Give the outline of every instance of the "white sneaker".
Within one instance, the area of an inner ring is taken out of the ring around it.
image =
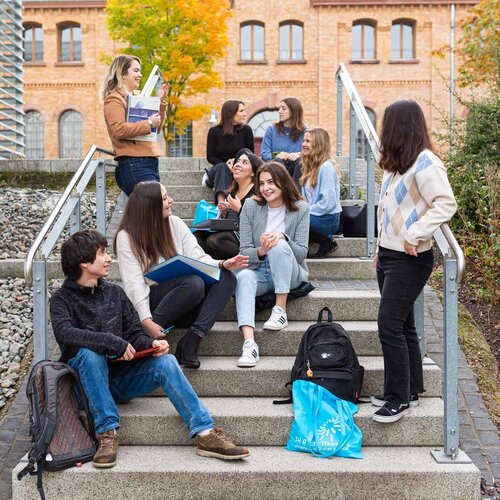
[[[208,184],[209,179],[208,176],[207,172],[205,172],[203,176],[201,185],[204,187],[209,187]]]
[[[237,366],[240,367],[255,367],[257,362],[259,361],[259,349],[257,343],[252,340],[246,340],[243,345],[242,356],[238,359]]]
[[[275,305],[272,310],[271,316],[270,316],[269,320],[264,323],[263,329],[268,330],[278,331],[288,326],[287,316],[285,311],[279,306]]]

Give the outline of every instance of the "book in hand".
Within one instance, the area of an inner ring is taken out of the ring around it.
[[[143,276],[158,283],[163,282],[181,276],[193,274],[201,277],[207,286],[220,281],[220,270],[217,266],[210,264],[182,255],[177,255],[155,266],[147,273]]]
[[[130,123],[135,123],[146,120],[151,116],[159,112],[160,106],[160,97],[151,97],[139,95],[127,95],[127,105],[126,120]],[[157,139],[157,129],[153,128],[149,134],[129,138],[129,140],[134,140],[151,142],[155,142]]]

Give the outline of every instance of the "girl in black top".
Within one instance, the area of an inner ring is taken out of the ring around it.
[[[207,160],[214,166],[207,170],[205,175],[203,184],[215,190],[215,203],[223,200],[225,196],[223,192],[227,190],[232,180],[232,169],[236,153],[243,148],[248,148],[252,153],[254,150],[254,139],[252,130],[245,122],[247,114],[244,103],[237,100],[229,100],[224,103],[221,110],[221,120],[219,124],[209,130],[207,138]]]
[[[247,148],[242,148],[236,155],[234,159],[233,172],[233,180],[227,192],[222,193],[225,197],[218,204],[218,208],[220,212],[220,218],[233,219],[239,219],[239,215],[246,200],[250,198],[254,195],[254,188],[255,176],[257,169],[264,163],[261,159],[255,155]],[[214,258],[219,259],[229,259],[239,253],[239,240],[233,231],[220,231],[212,233],[205,231],[196,231],[195,235],[198,242],[205,252]]]

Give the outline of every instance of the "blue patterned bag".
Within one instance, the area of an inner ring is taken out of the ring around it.
[[[325,458],[336,456],[348,458],[362,458],[361,450],[362,442],[362,433],[355,423],[353,417],[359,409],[354,403],[340,399],[323,387],[311,382],[303,380],[295,380],[292,386],[294,417],[286,449],[290,451],[308,452],[316,457]]]

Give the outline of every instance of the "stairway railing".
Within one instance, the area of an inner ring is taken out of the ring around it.
[[[443,322],[444,344],[443,394],[444,404],[444,450],[433,450],[432,454],[436,461],[444,463],[471,463],[470,459],[459,449],[458,390],[458,287],[463,278],[465,267],[464,255],[448,224],[442,224],[434,234],[434,238],[443,257],[444,269],[444,313]],[[342,132],[343,90],[349,97],[349,197],[354,199],[356,191],[356,153],[358,124],[368,143],[369,151],[367,166],[367,241],[366,252],[368,259],[375,255],[375,238],[374,234],[375,214],[375,164],[379,159],[379,138],[369,118],[361,99],[345,65],[341,62],[336,73],[337,97],[337,120],[336,129],[337,133],[336,152],[338,156],[342,156]],[[415,305],[415,319],[422,355],[426,355],[424,327],[424,293],[422,292]]]
[[[105,168],[109,160],[105,160],[102,155],[114,156],[114,152],[93,145],[90,149],[65,189],[31,247],[26,256],[24,264],[24,273],[27,286],[33,285],[33,318],[34,340],[34,362],[48,358],[48,342],[47,338],[48,324],[47,260],[68,222],[70,235],[80,230],[81,220],[81,197],[95,172],[96,183],[96,217],[97,229],[104,235],[106,231],[106,189]],[[99,157],[94,159],[95,153],[99,153]]]

